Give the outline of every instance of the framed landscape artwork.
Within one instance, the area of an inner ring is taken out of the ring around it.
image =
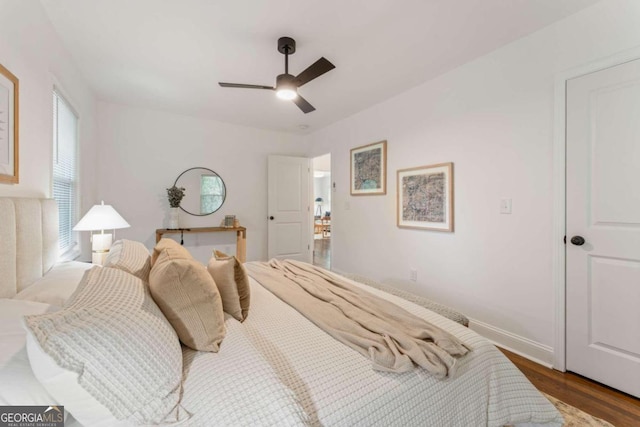
[[[453,162],[440,164],[397,170],[397,227],[453,232]]]
[[[382,195],[386,194],[386,141],[382,141],[351,149],[351,195]]]
[[[4,66],[0,65],[0,183],[7,183],[14,184],[18,183],[19,176],[18,171],[19,161],[18,156],[19,152],[18,143],[18,102],[19,96],[18,79],[8,70]]]

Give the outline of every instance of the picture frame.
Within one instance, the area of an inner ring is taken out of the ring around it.
[[[453,162],[397,170],[397,227],[404,228],[454,232],[454,209]]]
[[[224,227],[227,228],[234,228],[236,216],[234,215],[225,215],[224,222]]]
[[[6,68],[0,64],[0,183],[15,184],[19,183],[19,79]]]
[[[386,195],[386,177],[387,167],[386,163],[387,151],[387,141],[383,140],[378,142],[354,148],[350,152],[350,193],[352,196],[373,195]]]

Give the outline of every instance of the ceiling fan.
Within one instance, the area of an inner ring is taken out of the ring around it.
[[[296,52],[296,44],[295,40],[289,37],[282,37],[278,39],[278,51],[285,55],[285,73],[277,76],[275,88],[271,86],[229,83],[219,82],[220,87],[275,90],[278,97],[287,100],[292,100],[305,114],[316,110],[311,104],[298,94],[297,89],[312,80],[322,75],[335,68],[333,64],[325,58],[322,57],[295,77],[288,73],[288,56]]]

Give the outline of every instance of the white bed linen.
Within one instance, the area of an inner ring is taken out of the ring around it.
[[[22,315],[40,314],[53,310],[50,305],[36,302],[7,299],[0,299],[0,405],[52,405],[55,401],[33,375],[28,358],[25,346],[26,341],[25,332],[22,326]]]
[[[193,426],[300,426],[309,425],[309,419],[293,392],[282,384],[274,370],[252,345],[242,325],[229,314],[225,314],[227,333],[218,353],[196,351],[183,346],[183,364],[184,376],[182,405],[192,416],[186,425]]]
[[[62,306],[75,290],[85,271],[93,267],[94,264],[74,261],[56,263],[53,268],[43,277],[39,279],[30,286],[21,291],[14,298],[14,299],[35,301],[58,306]]]
[[[62,404],[54,399],[39,382],[34,375],[31,368],[26,349],[26,333],[22,325],[24,315],[39,314],[59,309],[57,307],[37,302],[12,299],[0,299],[0,405],[31,405],[48,406],[54,404]],[[65,427],[77,427],[81,425],[65,410]]]
[[[559,425],[563,422],[557,411],[493,345],[467,328],[405,300],[362,286],[367,290],[389,300],[453,333],[472,349],[471,353],[460,360],[455,379],[437,380],[419,368],[403,374],[374,371],[369,360],[327,335],[296,311],[251,279],[251,308],[248,318],[241,324],[231,319],[227,321],[230,330],[218,355],[201,353],[196,355],[185,353],[185,358],[196,357],[199,364],[192,364],[185,381],[183,405],[191,407],[196,414],[194,421],[205,419],[220,409],[208,403],[207,393],[213,393],[220,384],[214,359],[243,353],[236,345],[244,345],[245,340],[233,339],[240,331],[271,365],[282,382],[293,391],[314,425],[337,426],[497,426],[522,423]],[[251,376],[254,385],[261,382],[260,373],[238,363],[233,374],[224,380],[234,382],[234,375]]]
[[[455,379],[437,380],[420,369],[401,374],[374,371],[369,361],[358,353],[338,342],[251,279],[251,309],[246,322],[240,323],[230,316],[225,317],[228,331],[219,353],[207,353],[184,349],[183,354],[185,376],[182,405],[194,416],[185,424],[190,426],[265,425],[386,426],[474,426],[530,423],[534,424],[561,425],[561,419],[556,410],[494,346],[467,328],[407,301],[354,282],[373,293],[389,300],[455,334],[474,350],[461,360]],[[24,333],[19,325],[22,314],[36,313],[48,306],[28,301],[4,300],[7,308],[14,304],[14,311],[5,308],[0,299],[0,311],[8,318],[16,318],[21,337],[9,336],[0,329],[2,343],[12,343],[12,348],[22,347],[24,359]],[[3,350],[0,365],[6,367],[7,358],[14,359]]]

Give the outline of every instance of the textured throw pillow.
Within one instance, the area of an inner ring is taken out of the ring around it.
[[[250,301],[250,288],[248,275],[243,265],[239,262],[235,256],[230,256],[215,250],[211,259],[208,264],[207,269],[215,281],[221,296],[224,311],[230,314],[236,319],[242,322],[246,319],[249,311]]]
[[[27,348],[34,374],[57,401],[61,402],[82,425],[117,425],[125,421],[130,424],[168,424],[183,421],[189,417],[180,405],[182,377],[182,350],[175,332],[151,297],[145,283],[140,279],[121,270],[96,266],[86,272],[77,289],[63,309],[57,312],[25,317],[25,326],[34,338]],[[51,368],[51,360],[60,368],[59,372]],[[103,408],[94,412],[91,408]]]
[[[189,347],[195,350],[217,352],[225,334],[224,315],[220,295],[214,281],[202,264],[194,259],[187,259],[181,258],[182,254],[169,247],[160,251],[151,270],[149,281],[149,288],[154,299],[177,333],[181,341]]]
[[[116,268],[127,272],[147,282],[151,266],[151,259],[149,251],[142,243],[134,241],[122,239],[115,242],[111,248],[104,263],[104,267]]]
[[[166,238],[162,238],[156,245],[154,248],[151,261],[151,267],[156,263],[158,257],[163,250],[168,250],[174,259],[193,259],[189,251],[173,239]]]

